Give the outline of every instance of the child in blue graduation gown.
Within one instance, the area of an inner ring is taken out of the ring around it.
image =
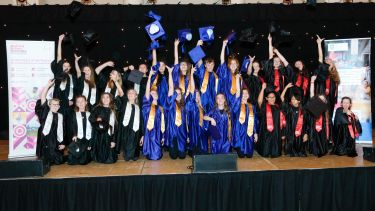
[[[191,65],[189,61],[187,59],[183,59],[179,62],[178,46],[180,42],[177,38],[174,44],[174,60],[173,75],[172,73],[174,87],[182,89],[181,90],[184,97],[188,92],[189,80],[190,75],[189,72],[190,68],[191,70]]]
[[[197,64],[197,70],[195,73],[197,76],[199,81],[200,87],[201,97],[201,101],[203,108],[205,112],[209,112],[214,107],[215,103],[215,98],[219,88],[219,78],[215,72],[213,71],[215,66],[215,61],[211,58],[207,58],[204,60],[204,64],[203,66],[203,61],[201,59]],[[203,45],[203,41],[199,40],[197,45]]]
[[[195,90],[195,83],[193,79],[196,68],[192,68],[190,81],[189,92],[186,98],[186,104],[185,104],[188,126],[188,133],[189,143],[188,147],[189,155],[194,156],[192,155],[199,154],[206,154],[208,151],[208,141],[206,136],[206,132],[203,125],[208,123],[207,121],[203,121],[204,114],[204,110],[201,104],[200,98],[200,94],[199,90]]]
[[[239,157],[252,157],[254,149],[254,144],[258,139],[258,133],[257,129],[258,125],[258,119],[256,114],[257,110],[255,106],[250,103],[249,93],[248,89],[244,88],[242,90],[242,98],[241,95],[240,87],[238,84],[237,88],[236,99],[232,105],[233,127],[233,134],[232,147],[236,150]],[[237,76],[236,79],[239,80],[239,76]]]
[[[356,151],[355,145],[355,141],[359,136],[362,132],[362,128],[358,118],[351,110],[352,102],[351,98],[347,97],[343,97],[341,100],[341,107],[336,109],[334,123],[334,144],[333,153],[337,155],[346,155],[350,157],[354,157],[358,155]]]
[[[65,149],[64,136],[64,119],[62,114],[58,113],[60,106],[60,100],[55,98],[52,99],[47,102],[46,98],[48,90],[54,85],[54,80],[49,80],[47,86],[43,90],[41,95],[41,99],[37,101],[35,108],[35,113],[37,116],[40,123],[40,126],[38,130],[37,149],[37,156],[45,161],[49,164],[60,164],[64,162],[63,157],[63,150]]]
[[[151,70],[149,75],[148,82],[147,82],[145,95],[143,101],[142,113],[143,115],[145,129],[144,130],[144,138],[141,142],[143,155],[150,160],[157,160],[161,159],[163,155],[162,152],[162,147],[164,144],[164,134],[165,130],[164,111],[162,107],[158,105],[158,92],[154,89],[151,90],[151,78],[155,73],[155,71]]]
[[[219,93],[216,97],[215,104],[214,108],[204,116],[204,120],[210,122],[211,127],[216,127],[215,131],[220,134],[211,134],[211,153],[216,154],[222,154],[230,152],[231,128],[231,118],[230,109],[228,105],[224,93]]]
[[[153,59],[152,62],[152,67],[151,69],[156,73],[152,76],[151,81],[151,90],[157,90],[158,96],[158,104],[163,107],[165,107],[167,103],[168,91],[168,74],[166,71],[166,65],[165,61],[159,61],[158,63],[157,58],[156,49],[153,49],[152,52]]]
[[[167,124],[168,126],[166,132],[167,132],[166,141],[168,144],[170,156],[172,159],[176,159],[177,157],[181,159],[185,158],[186,154],[186,144],[188,140],[187,132],[187,128],[186,115],[184,101],[182,92],[180,88],[174,88],[172,77],[172,73],[173,69],[168,67],[167,67],[169,74],[169,87],[167,103],[166,111],[167,117]]]
[[[237,89],[236,82],[236,76],[239,72],[239,61],[234,56],[230,56],[228,59],[228,65],[225,61],[225,50],[228,43],[228,40],[224,40],[223,42],[220,59],[221,59],[221,64],[218,69],[217,71],[218,77],[219,75],[220,92],[224,93],[225,96],[229,106],[231,107],[235,100],[236,96],[236,87]],[[240,84],[242,83],[242,79],[241,77],[239,82]]]

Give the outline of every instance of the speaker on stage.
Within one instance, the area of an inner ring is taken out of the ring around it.
[[[44,176],[50,169],[50,168],[49,164],[48,164],[42,160],[35,158],[22,158],[18,159],[0,160],[0,178],[14,178],[25,177]]]
[[[193,173],[209,173],[220,172],[237,171],[237,154],[211,154],[207,155],[194,155],[193,160]]]
[[[373,162],[375,162],[375,147],[363,147],[363,158],[366,160]]]

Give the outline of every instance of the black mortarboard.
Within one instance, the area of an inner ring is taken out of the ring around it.
[[[89,30],[84,31],[82,35],[83,38],[86,46],[89,46],[93,43],[97,41],[98,41],[99,38],[99,34],[93,30],[89,29]]]
[[[315,118],[317,118],[324,112],[328,110],[328,106],[326,102],[324,102],[319,96],[315,96],[309,100],[306,104],[305,106],[306,110],[310,112]]]
[[[68,6],[67,11],[67,16],[72,19],[74,19],[79,16],[79,15],[82,10],[83,6],[84,5],[77,1],[72,1],[70,5]]]
[[[258,36],[258,34],[254,34],[253,32],[253,28],[248,28],[243,30],[242,29],[239,40],[242,42],[247,42],[254,43]]]
[[[128,80],[137,84],[141,84],[140,83],[143,77],[144,73],[143,73],[138,70],[132,70],[129,75],[128,78]]]

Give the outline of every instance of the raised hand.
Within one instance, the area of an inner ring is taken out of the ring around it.
[[[316,39],[317,44],[321,44],[322,42],[323,40],[324,42],[325,38],[320,38],[320,36],[319,35],[315,35],[317,36],[317,41]]]
[[[55,81],[54,79],[50,79],[49,81],[48,79],[47,86],[50,87],[53,85],[54,85]]]
[[[197,45],[198,46],[202,46],[204,42],[202,41],[204,40],[198,40]]]
[[[62,34],[59,36],[59,40],[60,42],[64,39],[65,35],[66,34]]]
[[[77,54],[74,54],[75,60],[75,61],[79,61],[81,58],[81,56],[77,56]]]
[[[178,46],[180,42],[180,40],[179,39],[175,39],[174,44],[174,46]]]

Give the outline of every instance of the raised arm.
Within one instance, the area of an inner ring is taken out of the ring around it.
[[[272,38],[271,34],[269,34],[268,37],[269,51],[269,59],[272,59],[273,57],[273,53],[274,55],[273,51]]]
[[[78,55],[74,54],[75,60],[75,67],[77,75],[77,78],[81,77],[81,70],[78,63],[81,57],[82,56],[76,56]]]
[[[102,70],[107,67],[114,67],[114,62],[110,61],[108,61],[99,66],[95,68],[95,72],[98,76]]]
[[[189,83],[190,83],[190,88],[189,92],[192,94],[194,94],[195,90],[195,87],[194,74],[196,72],[196,68],[192,66],[191,71]]]
[[[42,106],[46,101],[46,98],[48,91],[54,84],[54,79],[50,79],[45,87],[44,87],[40,97],[41,101]]]
[[[228,43],[228,40],[223,40],[222,48],[221,51],[220,58],[221,64],[224,64],[225,62],[225,50]]]
[[[152,52],[152,66],[156,65],[157,63],[157,54],[156,49],[153,49]]]
[[[314,90],[315,89],[314,85],[315,87],[314,83],[317,77],[317,75],[316,77],[315,75],[311,77],[310,84],[310,98],[314,97],[314,93],[315,95]]]
[[[174,92],[174,87],[172,74],[173,72],[173,68],[172,68],[168,66],[166,66],[166,67],[168,71],[169,76],[168,79],[168,96],[172,96]]]
[[[288,62],[285,58],[278,50],[279,49],[274,48],[273,52],[279,57],[281,61],[284,65],[285,67],[288,66],[289,63]]]
[[[282,92],[280,97],[283,103],[285,100],[285,95],[288,88],[293,87],[293,84],[292,83],[288,83],[287,85]]]
[[[236,74],[236,98],[239,98],[241,94],[241,90],[240,79],[241,75],[240,74]]]
[[[252,58],[249,54],[249,57],[250,61],[249,65],[247,69],[247,75],[251,75],[251,74],[253,67],[252,66],[255,58],[255,54]]]
[[[151,80],[152,74],[153,76],[155,72],[152,70],[150,70],[147,83],[146,86],[145,96],[148,101],[150,97],[151,82]]]
[[[263,102],[264,96],[264,90],[266,89],[267,85],[268,84],[264,83],[262,84],[262,88],[259,94],[258,99],[258,105],[260,108]]]
[[[62,57],[62,42],[65,36],[66,35],[62,34],[59,36],[58,44],[57,53],[57,57],[56,62],[59,63],[57,62],[61,61]]]
[[[197,64],[197,67],[199,67],[203,64],[203,60],[201,59],[200,59]],[[198,46],[202,46],[203,45],[203,41],[202,40],[198,40],[197,45]]]
[[[317,40],[316,40],[318,48],[318,54],[319,58],[318,59],[319,63],[323,63],[323,56],[322,45],[322,41],[326,38],[320,38],[319,35],[315,35],[317,36]]]
[[[179,57],[178,53],[178,49],[179,43],[180,42],[179,39],[175,39],[174,46],[174,65],[177,65],[179,62],[179,58],[177,57]]]

